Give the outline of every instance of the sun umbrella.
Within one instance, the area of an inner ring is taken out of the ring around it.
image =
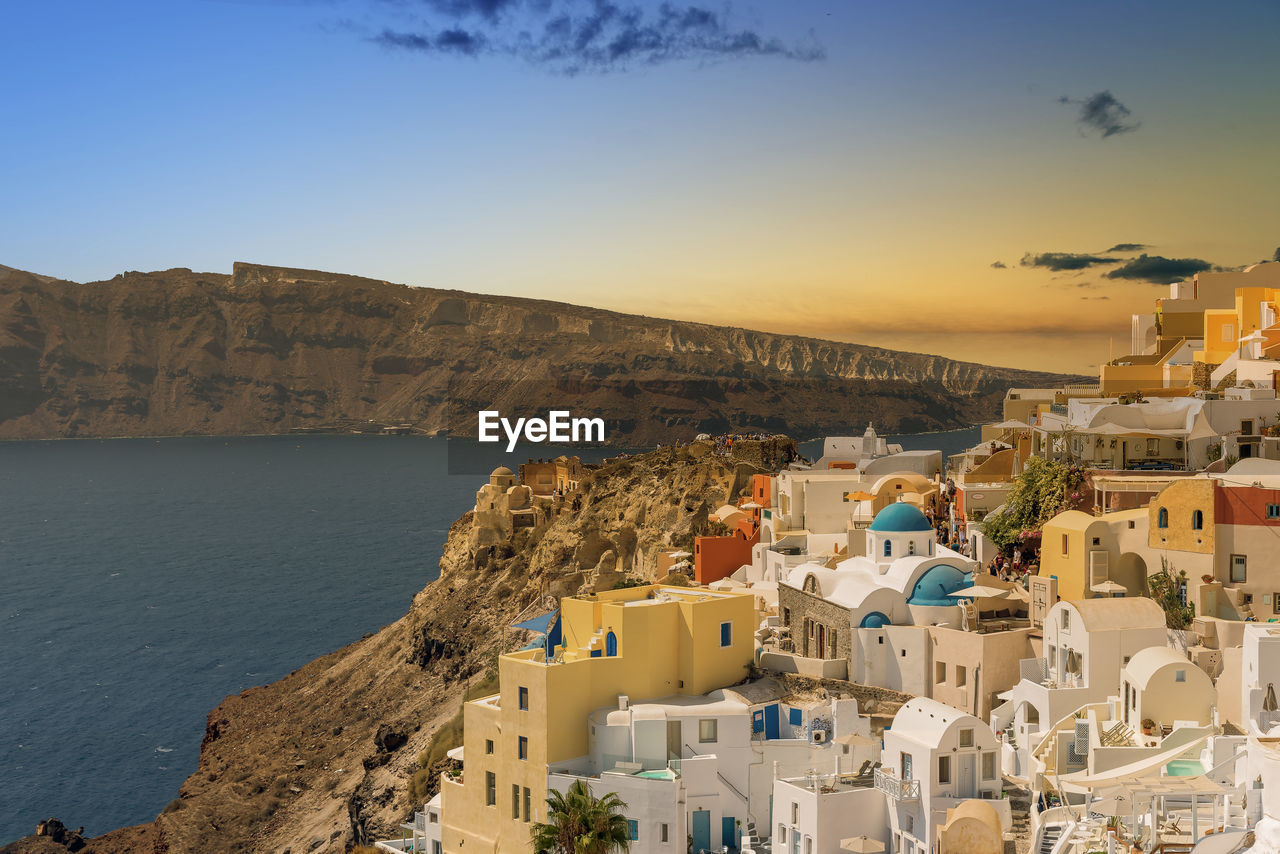
[[[669,556],[676,559],[683,558],[691,557],[693,555],[690,552],[681,550],[682,551],[678,551],[670,553]]]
[[[1005,589],[982,585],[974,585],[969,587],[963,588],[949,594],[950,597],[957,598],[1007,598],[1009,592]]]
[[[1104,594],[1123,594],[1129,592],[1125,586],[1111,580],[1107,580],[1093,585],[1089,588],[1092,592]]]
[[[748,502],[740,505],[741,509],[748,510],[762,509],[763,506],[755,502]]]
[[[885,850],[884,844],[865,835],[861,835],[841,840],[840,847],[843,851],[851,852],[851,854],[882,854]]]
[[[845,494],[845,499],[853,501],[862,501],[873,500],[874,496],[864,491],[859,490]]]

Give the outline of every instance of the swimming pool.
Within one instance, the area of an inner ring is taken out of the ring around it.
[[[1167,763],[1166,768],[1166,772],[1168,776],[1176,776],[1180,777],[1200,775],[1204,773],[1204,768],[1201,762],[1197,760],[1176,759]]]

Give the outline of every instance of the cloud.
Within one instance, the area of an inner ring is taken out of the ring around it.
[[[992,263],[991,262],[990,267],[994,269],[1006,269],[1007,265],[1001,261],[996,261]]]
[[[1110,91],[1104,90],[1083,99],[1073,99],[1065,95],[1058,98],[1059,103],[1080,106],[1077,122],[1084,132],[1098,132],[1103,139],[1116,135],[1133,131],[1141,126],[1140,122],[1128,123],[1131,111],[1114,97]]]
[[[1084,253],[1052,252],[1045,253],[1025,253],[1020,262],[1020,266],[1031,267],[1043,267],[1055,272],[1083,270],[1093,266],[1117,263],[1120,259]]]
[[[1149,245],[1136,243],[1117,243],[1105,251],[1107,252],[1117,252],[1124,253],[1137,252],[1149,248]]]
[[[549,70],[570,75],[586,72],[602,73],[687,59],[713,60],[757,56],[770,56],[800,61],[825,59],[825,51],[816,45],[797,45],[730,23],[728,11],[718,12],[701,6],[664,3],[650,9],[633,0],[621,3],[610,0],[398,0],[398,8],[423,9],[411,25],[384,28],[371,40],[385,47],[441,55],[494,55],[512,57]]]
[[[1159,284],[1167,284],[1184,280],[1196,273],[1212,269],[1213,265],[1201,259],[1191,258],[1168,258],[1144,253],[1139,256],[1126,262],[1121,266],[1107,273],[1108,278],[1139,280]]]

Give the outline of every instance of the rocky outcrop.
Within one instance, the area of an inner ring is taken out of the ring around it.
[[[634,446],[689,438],[699,432],[764,431],[811,437],[873,421],[885,432],[910,432],[965,426],[999,416],[999,402],[1009,386],[1050,384],[1069,378],[844,343],[615,313],[551,302],[411,287],[344,275],[237,263],[231,276],[178,269],[149,273],[127,272],[105,282],[75,284],[4,268],[0,270],[0,438],[279,433],[294,430],[368,430],[391,424],[434,433],[490,404],[514,411],[525,404],[571,400],[607,420],[609,441]]]

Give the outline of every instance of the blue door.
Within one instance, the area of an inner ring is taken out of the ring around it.
[[[763,710],[754,710],[752,716],[752,730],[753,734],[758,733],[763,733],[765,730],[765,719]]]
[[[722,845],[726,846],[733,851],[738,851],[740,841],[737,837],[735,829],[735,819],[725,815],[722,819]]]
[[[607,657],[613,657],[618,654],[617,645],[617,639],[615,633],[611,631],[606,634],[605,653]]]
[[[711,848],[710,823],[710,812],[706,810],[695,810],[692,815],[692,849],[695,854],[702,852],[709,852]]]
[[[765,708],[765,735],[766,739],[779,739],[779,706],[775,704]]]

